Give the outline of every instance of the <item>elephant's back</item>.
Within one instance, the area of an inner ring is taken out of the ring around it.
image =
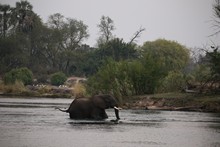
[[[81,110],[88,109],[90,106],[91,108],[91,102],[89,98],[76,98],[78,99],[74,99],[70,106],[69,111],[73,111],[77,109],[77,110]]]

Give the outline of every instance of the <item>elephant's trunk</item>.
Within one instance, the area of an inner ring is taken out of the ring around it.
[[[114,108],[116,117],[118,121],[120,119],[119,115],[119,111],[120,109],[119,108],[115,106]]]

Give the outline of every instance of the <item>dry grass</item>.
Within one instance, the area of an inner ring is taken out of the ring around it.
[[[4,85],[2,80],[0,80],[0,93],[3,93],[4,91]]]
[[[38,90],[38,91],[40,94],[51,93],[52,87],[50,86],[43,86],[45,87],[40,87]]]
[[[15,80],[17,81],[13,84],[8,85],[4,85],[2,82],[0,85],[0,89],[2,93],[14,93],[12,94],[17,93],[15,94],[20,93],[27,92],[28,91],[25,87],[23,83],[23,82]]]
[[[81,83],[77,83],[72,87],[73,89],[73,94],[76,98],[83,97],[86,95],[86,90],[85,86]]]

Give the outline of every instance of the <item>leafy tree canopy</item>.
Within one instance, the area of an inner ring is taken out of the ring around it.
[[[150,42],[150,41],[144,43],[144,44],[142,48],[143,54],[150,54],[156,61],[158,60],[162,63],[163,67],[161,68],[166,72],[168,72],[174,70],[182,70],[187,64],[189,60],[189,50],[185,47],[174,41],[170,41],[163,39],[158,39],[158,40]]]

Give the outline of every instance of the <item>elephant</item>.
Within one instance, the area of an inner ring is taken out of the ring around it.
[[[119,115],[119,111],[120,109],[116,100],[113,96],[107,94],[104,94],[100,95],[96,95],[89,98],[80,98],[74,99],[67,110],[63,110],[59,108],[58,109],[63,112],[69,113],[69,117],[72,119],[91,119],[98,120],[107,119],[108,117],[108,116],[105,111],[105,109],[112,108],[114,108],[115,112],[116,120],[118,120],[120,119]]]

